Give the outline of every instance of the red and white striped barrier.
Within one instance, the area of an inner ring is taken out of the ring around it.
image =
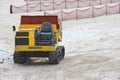
[[[27,12],[28,12],[28,6],[25,5],[25,6],[18,7],[14,6],[11,5],[10,9],[10,13],[19,13],[24,12],[22,13]]]
[[[112,3],[115,3],[120,2],[120,0],[111,0]]]
[[[41,1],[39,0],[23,0],[27,2],[28,1]]]
[[[70,20],[76,20],[77,19],[76,16],[77,18],[76,9],[64,9],[66,10],[62,10],[62,19],[63,21]]]
[[[101,4],[104,4],[111,3],[111,0],[101,0]]]
[[[110,3],[112,4],[107,4],[107,15],[112,14],[119,14],[120,10],[120,4],[118,3]]]
[[[65,0],[54,0],[54,10],[65,9],[66,8],[65,4]]]
[[[97,5],[99,6],[94,6],[93,9],[93,13],[94,17],[106,15],[106,5]]]
[[[89,0],[79,0],[78,2],[81,2],[81,5],[80,4],[80,3],[72,6],[73,7],[68,7],[72,5],[73,4],[69,4],[70,5],[66,4],[69,6],[67,6],[63,4],[65,0],[61,0],[61,1],[62,2],[58,3],[59,1],[56,0],[57,1],[53,0],[41,0],[40,4],[35,5],[33,4],[28,4],[24,6],[18,7],[11,5],[10,10],[11,13],[29,12],[43,11],[44,15],[57,15],[59,18],[60,19],[64,21],[67,20],[73,20],[87,18],[95,17],[105,15],[115,14],[119,14],[120,12],[120,4],[119,2],[115,3],[110,3],[109,4],[110,0],[106,0],[106,1],[103,0],[104,2],[101,1],[101,3],[102,5],[97,5],[95,4],[99,4],[99,0],[91,0],[92,5],[94,5],[96,6],[88,6]],[[72,8],[74,7],[76,6],[78,6],[81,8]],[[75,1],[76,3],[76,0],[69,0],[72,1],[70,2]],[[72,9],[65,9],[66,7],[69,8],[70,8]],[[87,4],[82,5],[82,3],[86,3]],[[80,7],[83,6],[84,6],[85,5],[88,7]],[[103,3],[106,3],[108,2],[108,4],[103,4]],[[54,3],[52,2],[56,2],[55,3]],[[47,11],[50,10],[52,11]],[[43,5],[40,5],[41,4]]]
[[[62,20],[61,10],[55,10],[53,11],[45,11],[44,15],[57,15],[60,20]]]
[[[40,6],[40,0],[36,0],[38,1],[28,1],[27,0],[26,5],[38,5],[39,4]]]
[[[77,8],[77,19],[90,18],[93,16],[92,13],[92,7],[85,7],[83,8]]]
[[[100,5],[101,3],[101,1],[99,0],[90,0],[90,4],[91,6]]]
[[[28,12],[36,12],[40,11],[40,5],[39,4],[37,5],[28,5]]]
[[[78,0],[79,5],[78,3],[79,8],[82,7],[88,7],[90,3],[90,1],[88,0]]]
[[[52,10],[53,10],[53,0],[41,0],[41,11]]]
[[[78,7],[78,3],[77,0],[66,0],[66,7],[67,9],[72,8],[77,8]]]

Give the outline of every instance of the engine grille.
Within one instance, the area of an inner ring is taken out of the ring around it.
[[[29,36],[29,33],[27,32],[16,32],[16,36]]]
[[[27,38],[15,38],[15,45],[29,45],[29,39]]]

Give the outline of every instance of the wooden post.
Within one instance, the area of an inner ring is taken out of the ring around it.
[[[10,14],[12,14],[13,13],[12,8],[12,3],[10,6]]]
[[[65,0],[65,9],[67,9],[66,5],[67,1]]]
[[[55,9],[54,6],[54,0],[52,0],[53,6],[53,11]]]
[[[28,12],[28,7],[29,3],[28,5],[28,0],[26,0],[26,4],[27,8],[26,12]]]
[[[39,5],[40,3],[40,12],[41,10],[41,0],[40,1]]]
[[[79,8],[79,0],[77,0],[77,8]]]

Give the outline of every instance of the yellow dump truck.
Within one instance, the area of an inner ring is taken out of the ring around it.
[[[58,42],[62,41],[62,25],[60,21],[57,16],[21,16],[21,22],[19,28],[16,32],[15,39],[15,49],[13,57],[14,63],[20,63],[22,64],[26,62],[32,57],[48,57],[50,63],[57,64],[64,59],[65,54],[65,50],[64,46],[58,46]]]

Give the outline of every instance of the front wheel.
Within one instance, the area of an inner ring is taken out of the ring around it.
[[[18,63],[23,64],[25,62],[24,59],[23,54],[19,52],[15,52],[13,56],[14,63]]]
[[[64,59],[65,54],[65,50],[64,46],[58,46],[55,52],[53,53],[49,53],[49,63],[56,64],[57,64]]]

